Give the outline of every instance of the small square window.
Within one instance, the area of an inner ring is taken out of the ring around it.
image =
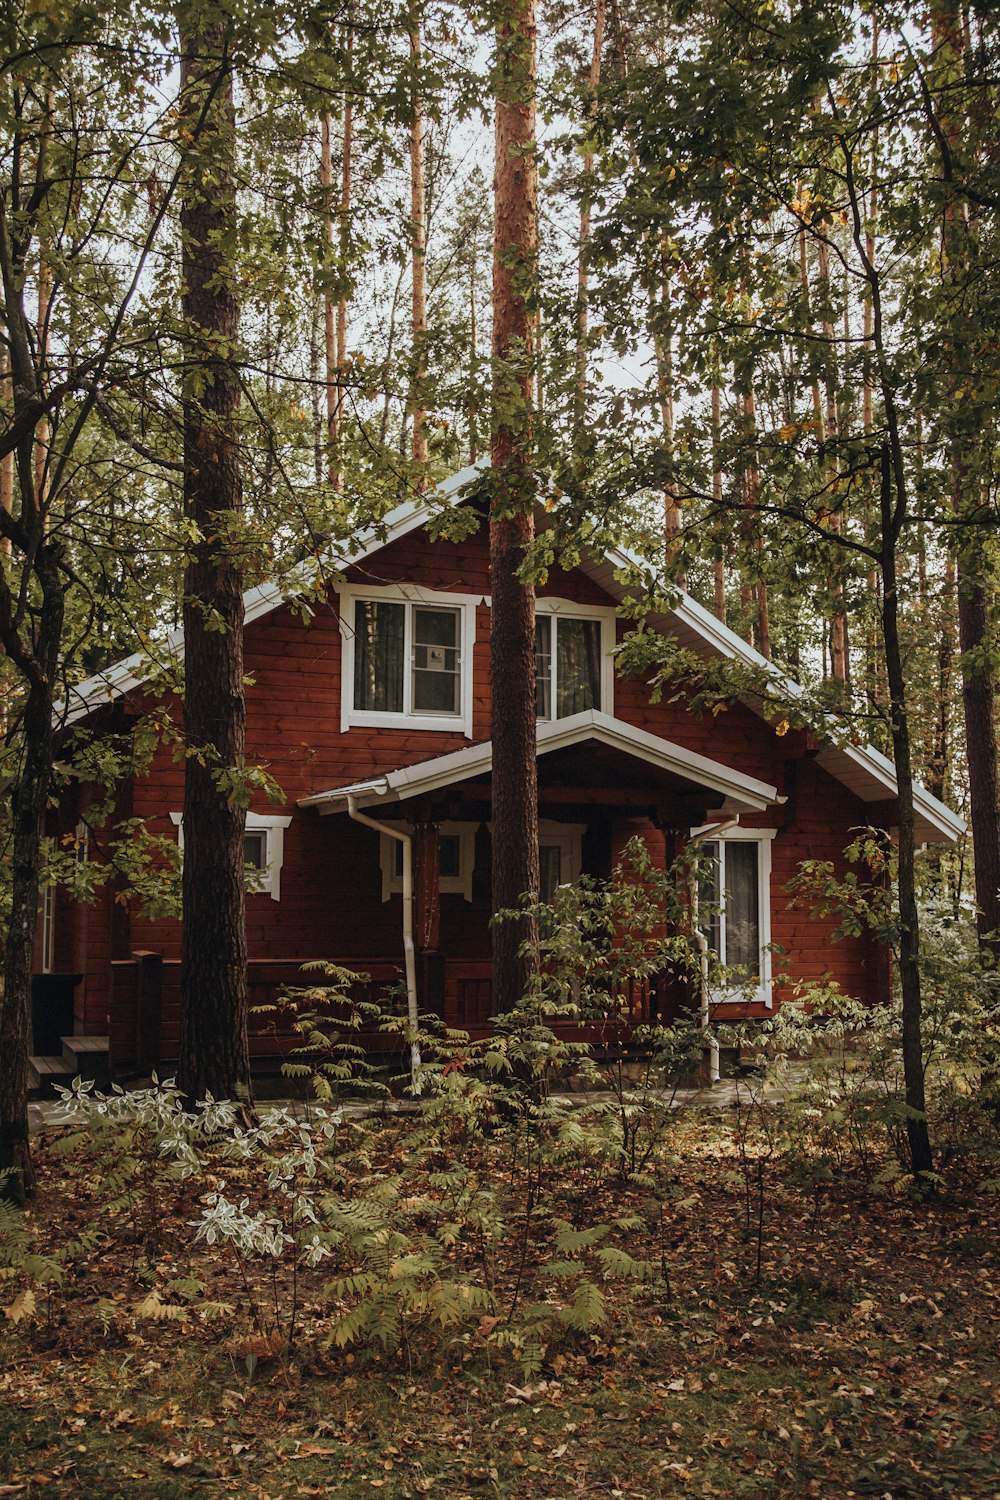
[[[284,832],[292,821],[292,817],[247,812],[243,846],[247,895],[267,894],[275,901],[280,901],[280,884],[284,858]],[[181,812],[171,812],[169,816],[178,831],[178,845],[183,859],[184,839],[182,816]]]
[[[247,831],[244,836],[244,864],[249,868],[258,872],[263,872],[267,866],[267,836],[266,831]]]
[[[475,840],[478,823],[447,822],[438,825],[438,852],[439,890],[441,894],[459,894],[470,902],[472,898],[472,881],[475,863]],[[383,833],[380,843],[380,858],[383,901],[402,891],[403,877],[404,846],[401,841]]]

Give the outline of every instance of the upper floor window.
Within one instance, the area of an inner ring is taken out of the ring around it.
[[[591,710],[611,712],[611,651],[613,643],[613,610],[585,616],[545,609],[540,600],[536,621],[536,714],[539,719],[552,720]]]
[[[471,690],[470,669],[475,601],[414,589],[421,597],[412,598],[401,588],[389,588],[376,592],[343,591],[340,614],[345,635],[345,650],[342,728],[364,724],[387,726],[406,721],[419,727],[471,731]]]
[[[718,839],[704,842],[699,895],[704,911],[698,922],[718,960],[732,973],[732,989],[714,996],[719,1001],[754,999],[770,1005],[770,875],[772,830],[735,829]]]

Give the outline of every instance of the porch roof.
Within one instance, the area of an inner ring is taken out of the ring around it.
[[[742,772],[603,713],[591,710],[537,726],[537,755],[548,755],[590,742],[651,769],[656,787],[663,787],[665,777],[670,783],[703,789],[712,794],[711,806],[729,814],[763,811],[779,799],[776,788]],[[493,741],[486,741],[351,785],[334,788],[298,800],[299,808],[315,808],[323,815],[344,810],[350,798],[360,807],[399,802],[489,774],[492,770]]]

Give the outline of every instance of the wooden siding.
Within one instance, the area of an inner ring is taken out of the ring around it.
[[[311,959],[402,965],[400,896],[382,902],[378,836],[341,814],[325,817],[296,807],[298,798],[461,749],[470,742],[459,732],[356,728],[341,732],[340,676],[343,647],[335,593],[306,619],[285,606],[247,626],[244,658],[249,676],[247,757],[268,767],[284,791],[281,807],[256,798],[251,810],[263,814],[285,813],[293,819],[285,834],[280,903],[261,893],[247,896],[248,950],[256,963],[298,964]],[[743,824],[778,828],[772,848],[772,940],[785,951],[794,979],[832,977],[860,997],[883,991],[885,976],[869,945],[860,940],[831,944],[834,921],[813,921],[804,909],[791,906],[783,889],[802,858],[830,858],[842,869],[842,851],[865,816],[864,805],[814,763],[804,735],[793,730],[783,736],[740,703],[715,716],[696,717],[677,702],[652,702],[644,681],[617,679],[613,712],[624,721],[776,785],[789,801]],[[364,585],[405,582],[478,597],[474,654],[474,740],[486,740],[490,734],[488,548],[485,530],[459,544],[429,540],[421,530],[385,548],[348,573],[348,582]],[[445,1004],[452,1017],[483,1005],[481,983],[489,958],[488,834],[484,824],[478,832],[472,902],[447,894],[441,900],[441,948],[450,961],[465,963],[464,991],[456,968],[448,969]],[[111,893],[99,905],[75,912],[73,961],[87,974],[77,1023],[83,1028],[104,1030],[111,1001]],[[176,836],[170,818],[183,804],[183,765],[164,750],[134,790],[132,809],[156,834]],[[116,940],[115,955],[144,949],[164,956],[166,974],[179,959],[179,925],[133,909],[124,943]],[[553,568],[538,593],[603,608],[614,602],[584,574]],[[663,858],[663,838],[651,825],[629,819],[628,827],[647,835],[654,858]],[[173,1034],[170,984],[164,980],[164,1035]]]

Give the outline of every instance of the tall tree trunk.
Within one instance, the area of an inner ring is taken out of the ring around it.
[[[37,464],[40,442],[47,455],[48,422],[40,406],[44,388],[41,352],[33,348],[25,299],[29,276],[22,256],[31,236],[11,235],[5,195],[0,201],[0,263],[12,423],[23,431],[2,470],[0,525],[6,555],[18,558],[19,565],[0,570],[0,647],[24,684],[21,757],[11,798],[11,908],[0,993],[0,1174],[0,1195],[22,1204],[34,1189],[27,1116],[27,1062],[31,1032],[31,976],[39,897],[44,812],[51,784],[54,750],[52,718],[64,623],[66,581],[61,540],[49,535],[46,461]],[[38,150],[34,180],[40,208],[44,206],[50,183],[46,158],[51,129],[50,104],[40,122],[16,115],[26,140],[37,129]],[[48,287],[36,286],[36,306],[47,303]],[[23,209],[16,184],[10,186],[13,209]],[[14,160],[20,163],[20,131],[15,132]]]
[[[971,438],[960,424],[950,439],[952,510],[960,522],[957,565],[959,646],[962,654],[962,678],[977,910],[977,929],[981,948],[1000,962],[1000,781],[998,777],[997,684],[990,646],[993,597],[990,566],[982,539],[983,523],[969,520],[989,515],[990,497],[983,501],[981,462],[985,443]],[[965,14],[955,0],[935,0],[931,12],[937,92],[937,128],[947,145],[951,161],[974,160],[982,153],[979,129],[955,104],[954,88],[965,80],[968,48]],[[969,220],[967,201],[957,191],[946,203],[941,232],[942,274],[946,284],[955,291],[976,274],[976,232]],[[973,385],[977,377],[967,329],[956,326],[948,344],[951,355],[950,406],[957,417],[962,407],[956,390]]]
[[[762,545],[757,515],[760,485],[756,443],[757,438],[756,407],[751,374],[740,395],[746,448],[742,478],[744,530],[747,542],[747,567],[758,576],[744,587],[744,602],[751,609],[754,619],[754,643],[763,656],[770,660],[771,653],[768,598],[766,581],[761,575]]]
[[[332,487],[336,487],[338,467],[336,456],[339,432],[340,399],[338,350],[337,345],[335,303],[331,283],[327,280],[323,296],[324,328],[327,476]],[[332,261],[335,238],[335,228],[332,201],[333,177],[332,167],[333,123],[329,113],[324,113],[321,124],[321,158],[320,177],[323,196],[323,214],[324,238],[328,255]]]
[[[902,1053],[906,1102],[908,1111],[907,1130],[912,1169],[916,1177],[931,1171],[933,1163],[927,1119],[922,1034],[922,1002],[919,960],[919,923],[915,878],[915,839],[912,762],[906,689],[899,626],[899,598],[896,560],[898,521],[904,507],[901,448],[892,455],[889,442],[883,443],[881,461],[880,506],[882,543],[880,562],[883,586],[882,616],[890,710],[893,756],[898,792],[898,846],[899,966],[902,1015]]]
[[[595,0],[593,41],[588,83],[589,92],[586,118],[587,140],[583,162],[584,185],[581,196],[577,280],[577,321],[575,435],[578,442],[582,436],[586,419],[589,304],[589,257],[592,209],[590,180],[594,169],[594,154],[590,137],[597,108],[597,94],[600,83],[606,12],[605,0]]]
[[[36,573],[43,592],[30,664],[27,694],[23,712],[23,745],[21,769],[14,787],[12,812],[12,894],[9,930],[3,967],[3,993],[0,1000],[0,1168],[12,1175],[0,1185],[0,1194],[21,1203],[33,1192],[35,1179],[30,1153],[27,1108],[27,1065],[31,1027],[31,982],[39,893],[43,821],[51,780],[54,750],[52,721],[65,603],[60,573],[60,544],[47,540],[40,543]]]
[[[998,779],[997,702],[995,678],[986,649],[991,637],[991,602],[980,548],[971,546],[962,550],[957,561],[959,644],[962,655],[962,690],[970,800],[970,820],[973,842],[978,935],[981,946],[1000,960],[1000,783]]]
[[[477,264],[475,238],[472,240],[469,279],[469,347],[467,420],[468,432],[468,456],[470,465],[476,463],[479,456],[478,406],[478,384],[479,374],[476,287]]]
[[[665,329],[659,328],[654,337],[654,352],[656,361],[658,398],[664,443],[668,458],[672,467],[674,455],[674,371],[672,319],[668,315]],[[673,479],[664,486],[663,496],[664,554],[667,566],[671,567],[678,556],[680,528],[680,511]],[[663,306],[669,310],[671,293],[669,280],[665,279],[662,288]],[[686,579],[683,573],[677,573],[677,582],[680,588],[686,588]]]
[[[492,613],[491,654],[493,764],[492,894],[494,911],[517,909],[524,894],[538,892],[537,787],[535,676],[535,599],[533,585],[522,582],[519,572],[534,534],[535,488],[532,469],[532,327],[530,297],[537,268],[537,178],[533,147],[535,136],[535,0],[516,0],[498,36],[498,77],[495,116],[495,231],[493,297],[494,404],[492,442],[493,488],[490,518]],[[534,970],[535,925],[527,917],[498,923],[493,930],[493,1006],[502,1013],[519,1003]]]
[[[239,313],[230,248],[238,227],[234,172],[235,122],[232,67],[224,18],[195,4],[181,12],[182,114],[205,110],[203,128],[184,179],[181,215],[187,383],[183,406],[184,514],[198,537],[185,572],[185,783],[179,1087],[190,1103],[206,1097],[230,1098],[249,1091],[247,960],[244,902],[244,806],[226,783],[243,771],[245,753],[242,583],[231,540],[242,506],[238,430],[240,387],[236,363]]]
[[[349,4],[346,41],[349,72],[348,89],[344,94],[341,154],[341,181],[338,240],[340,289],[337,304],[335,350],[337,373],[336,407],[338,440],[342,445],[347,361],[349,297],[348,292],[348,269],[350,258],[354,117],[351,69],[354,45],[353,9]],[[333,489],[339,493],[343,488],[343,467],[340,452],[334,452],[334,463],[331,479]]]
[[[724,535],[721,531],[723,492],[723,476],[721,464],[721,394],[718,371],[713,374],[712,396],[712,441],[713,467],[712,486],[713,502],[720,533],[720,548],[724,547]],[[721,622],[726,623],[726,596],[725,559],[724,554],[714,560],[713,576],[715,613]]]
[[[414,464],[425,465],[428,457],[424,395],[426,364],[426,206],[424,160],[424,116],[420,74],[422,55],[422,42],[419,16],[415,11],[411,19],[409,41],[412,76],[411,93],[410,165],[411,185],[412,319],[413,367],[411,390],[412,432],[412,456]]]
[[[829,266],[829,244],[823,232],[817,238],[818,267],[825,311],[823,326],[825,345],[825,441],[833,445],[838,441],[840,426],[837,400],[838,394],[836,339],[830,308],[832,295]],[[832,678],[848,688],[850,679],[849,650],[846,596],[843,578],[842,551],[838,548],[833,561],[831,587],[833,602],[830,642]],[[839,458],[834,450],[830,456],[828,468],[831,488],[831,504],[829,523],[831,535],[837,536],[843,533],[844,519],[837,493],[840,469]]]

